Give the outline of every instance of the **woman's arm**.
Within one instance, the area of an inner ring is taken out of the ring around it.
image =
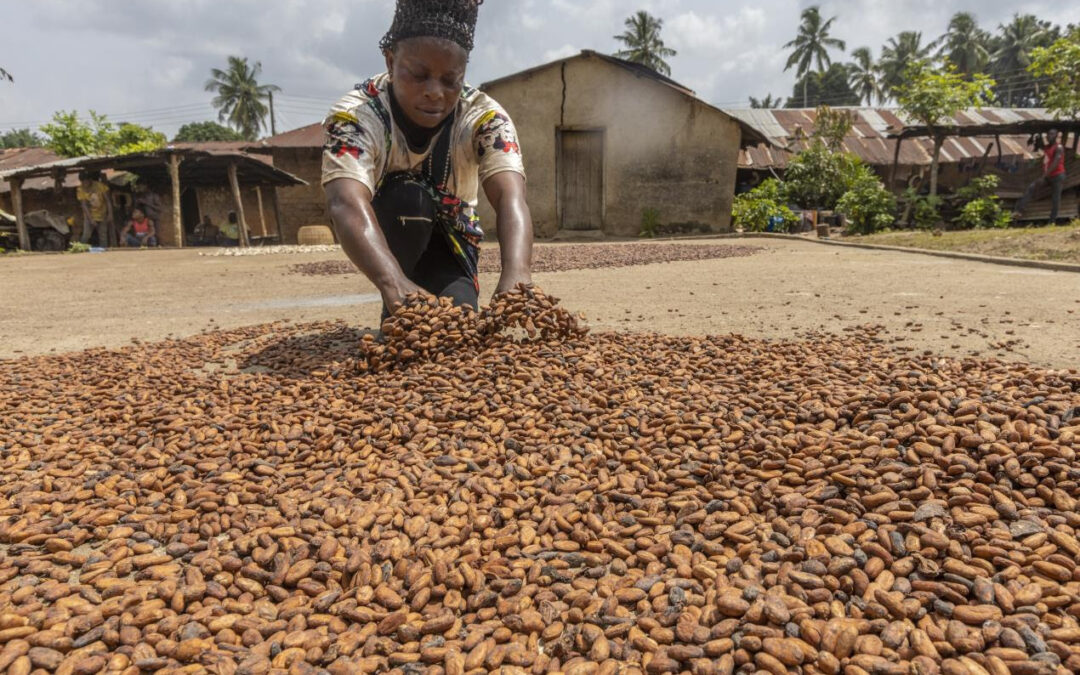
[[[488,178],[483,185],[487,198],[495,210],[497,235],[500,245],[502,272],[495,294],[511,290],[519,283],[531,284],[533,228],[530,212],[525,198],[526,190],[524,176],[514,171],[503,171]]]
[[[379,226],[371,205],[372,193],[362,182],[349,179],[336,179],[325,185],[331,219],[342,247],[350,259],[357,267],[378,289],[387,308],[391,308],[402,303],[406,295],[423,290],[407,278],[393,255]]]

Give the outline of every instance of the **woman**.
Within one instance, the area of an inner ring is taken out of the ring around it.
[[[399,0],[392,27],[381,43],[388,71],[356,87],[335,105],[325,123],[326,137],[323,159],[323,177],[330,213],[342,245],[349,258],[379,288],[386,309],[395,307],[410,293],[423,292],[452,298],[456,305],[478,306],[477,261],[482,234],[476,214],[478,188],[482,186],[496,213],[496,228],[501,250],[502,273],[495,293],[512,289],[517,283],[531,283],[532,221],[525,199],[524,169],[514,127],[507,113],[493,99],[463,83],[480,2],[476,0]]]

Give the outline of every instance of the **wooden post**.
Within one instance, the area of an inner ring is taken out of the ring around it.
[[[183,229],[181,207],[181,187],[179,173],[180,157],[176,154],[170,154],[168,166],[172,190],[172,208],[175,243],[176,247],[183,247]]]
[[[31,251],[31,243],[24,217],[22,194],[22,189],[23,179],[19,178],[13,178],[9,180],[11,186],[12,206],[15,212],[16,222],[20,248],[25,251]]]
[[[250,242],[242,202],[242,197],[238,180],[237,169],[235,163],[230,163],[228,169],[229,178],[235,203],[239,229],[240,239],[240,246],[245,247],[250,246]]]
[[[256,186],[255,188],[257,199],[259,215],[261,227],[261,233],[262,237],[267,237],[267,230],[265,218],[263,200],[260,186]]]
[[[895,189],[895,182],[902,139],[903,138],[897,138],[894,153],[894,160],[890,171],[889,184],[889,190],[891,191]]]
[[[282,226],[283,228],[278,190],[277,186],[273,190],[272,199],[272,203],[276,225],[278,244],[284,244]]]

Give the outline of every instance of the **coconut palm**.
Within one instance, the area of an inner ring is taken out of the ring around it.
[[[1026,70],[1031,62],[1031,53],[1034,48],[1040,45],[1040,41],[1046,30],[1034,15],[1022,15],[1016,14],[1010,23],[999,25],[999,36],[997,42],[997,48],[992,55],[992,69],[999,84],[999,97],[1001,97],[1000,89],[1004,89],[1003,101],[1007,107],[1012,105],[1014,92],[1021,87],[1029,78]]]
[[[232,56],[228,57],[228,70],[212,69],[211,76],[205,86],[206,91],[216,92],[217,96],[213,99],[212,104],[219,112],[219,121],[226,121],[248,140],[256,140],[260,131],[266,127],[265,119],[269,112],[269,108],[263,101],[280,88],[274,85],[259,84],[257,80],[261,73],[261,62],[255,62],[253,66],[249,66],[247,58]]]
[[[987,32],[979,29],[975,16],[967,12],[957,12],[950,20],[947,31],[938,41],[940,45],[938,57],[955,65],[958,71],[967,75],[982,71],[990,60],[988,45],[990,36]]]
[[[785,71],[795,66],[797,77],[801,79],[810,71],[811,64],[816,62],[818,72],[824,72],[831,64],[831,59],[827,50],[834,48],[843,51],[846,47],[844,41],[829,36],[829,31],[836,17],[823,21],[818,6],[811,6],[802,12],[801,21],[796,38],[784,45],[784,49],[791,48],[792,52],[785,66]],[[803,82],[803,107],[807,107],[807,89],[808,77]]]
[[[6,80],[13,83],[13,77],[9,72],[2,68],[0,68],[0,80]]]
[[[903,83],[904,72],[912,62],[927,59],[933,48],[934,44],[922,45],[922,32],[914,31],[904,31],[889,39],[882,49],[881,56],[878,63],[881,75],[881,88],[883,97],[887,98],[892,96],[896,88]]]
[[[849,85],[858,96],[860,101],[871,106],[875,97],[879,102],[883,99],[879,79],[879,67],[874,63],[871,51],[868,47],[860,47],[852,52],[853,61],[848,65]]]
[[[749,96],[750,107],[756,109],[771,109],[778,108],[782,105],[783,101],[781,97],[775,97],[771,94],[767,94],[764,98],[760,99],[753,96]]]
[[[616,52],[616,56],[642,65],[666,76],[671,74],[670,68],[665,59],[677,55],[676,51],[665,46],[661,36],[663,21],[643,10],[624,20],[626,29],[622,34],[613,37],[625,45],[626,49]]]

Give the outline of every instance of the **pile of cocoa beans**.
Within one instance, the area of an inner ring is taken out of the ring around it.
[[[438,298],[413,294],[382,323],[381,336],[364,335],[361,366],[379,372],[416,361],[435,362],[474,357],[479,350],[490,348],[516,338],[512,329],[519,329],[518,340],[558,340],[584,337],[588,332],[581,317],[576,317],[559,305],[559,299],[547,296],[540,288],[530,285],[518,284],[516,288],[493,297],[491,304],[478,313],[470,306],[456,307],[448,297]]]
[[[7,673],[424,673],[756,673],[1034,675],[1080,672],[1080,465],[1080,375],[1000,362],[892,352],[878,328],[790,341],[569,332],[544,340],[546,319],[532,318],[536,339],[505,339],[478,346],[466,339],[453,358],[416,358],[378,372],[360,367],[361,331],[342,324],[273,324],[131,347],[0,362],[0,669]],[[498,305],[519,320],[531,299],[521,290]],[[416,329],[446,314],[436,305],[410,319]]]
[[[671,244],[653,243],[597,244],[580,244],[540,245],[534,248],[532,271],[537,272],[549,272],[631,266],[682,261],[691,261],[751,256],[760,251],[760,247],[708,244]],[[289,265],[290,273],[310,276],[356,274],[359,270],[350,262],[339,259]],[[480,253],[479,271],[483,273],[497,273],[502,270],[498,248],[483,248]]]

